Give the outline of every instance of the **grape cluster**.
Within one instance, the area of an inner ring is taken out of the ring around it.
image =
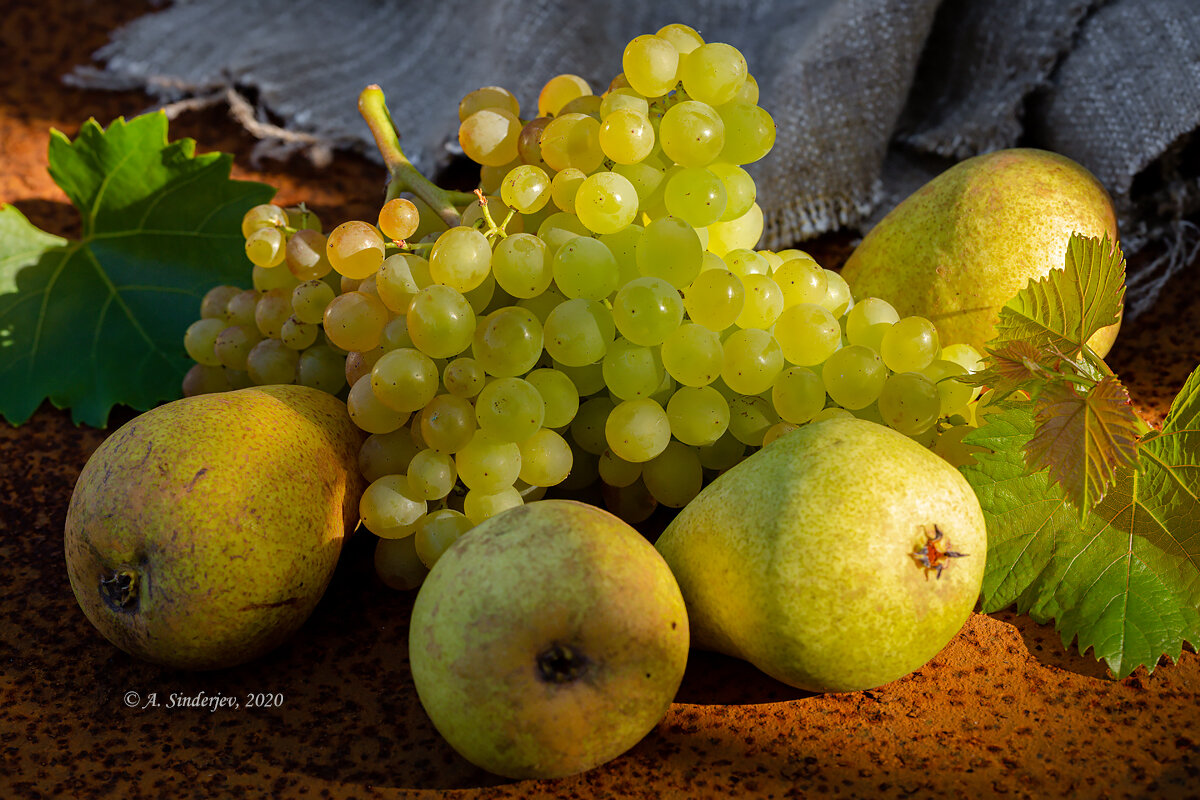
[[[558,75],[543,86],[533,118],[523,120],[518,99],[500,87],[483,87],[461,100],[459,140],[465,153],[482,167],[478,199],[462,210],[460,225],[449,226],[419,199],[397,196],[384,203],[376,223],[349,220],[326,234],[308,209],[258,205],[243,220],[247,256],[254,265],[254,290],[220,286],[209,292],[184,342],[196,365],[184,381],[187,394],[255,384],[295,382],[345,395],[350,417],[368,436],[359,463],[370,484],[359,506],[365,526],[380,538],[375,565],[386,582],[409,587],[470,526],[558,486],[577,489],[601,482],[606,504],[629,521],[641,521],[659,504],[681,508],[714,476],[789,430],[810,421],[850,414],[886,424],[931,446],[954,445],[971,413],[976,390],[954,378],[979,369],[980,355],[968,345],[940,345],[934,325],[921,317],[901,318],[883,299],[853,299],[845,281],[801,250],[755,250],[763,225],[753,180],[743,167],[769,152],[776,132],[741,53],[729,44],[707,43],[687,25],[670,25],[627,44],[620,73],[600,96],[578,75]]]

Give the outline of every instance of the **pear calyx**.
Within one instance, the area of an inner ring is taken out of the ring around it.
[[[586,672],[590,664],[589,660],[570,646],[559,643],[553,643],[550,647],[538,655],[537,662],[540,676],[545,682],[558,684],[570,682],[578,679]]]
[[[929,571],[936,571],[936,576],[939,580],[943,571],[948,565],[946,559],[967,557],[969,553],[961,553],[950,549],[952,546],[938,525],[934,524],[932,533],[925,529],[925,541],[923,545],[913,550],[910,555],[925,572],[925,576],[928,581]]]
[[[107,575],[100,578],[99,587],[101,595],[107,604],[116,611],[133,612],[138,602],[140,583],[140,575],[136,570],[129,568],[115,570]]]

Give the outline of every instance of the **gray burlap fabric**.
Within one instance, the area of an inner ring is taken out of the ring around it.
[[[915,187],[958,159],[1013,144],[1043,147],[1067,154],[1093,171],[1112,193],[1119,207],[1127,252],[1161,240],[1170,246],[1147,272],[1130,277],[1129,315],[1145,309],[1169,274],[1187,264],[1200,232],[1189,220],[1200,208],[1200,0],[711,0],[582,4],[562,0],[463,2],[419,0],[258,0],[181,0],[128,25],[97,55],[104,67],[80,69],[66,79],[86,87],[143,88],[163,104],[205,98],[255,98],[245,123],[264,138],[261,153],[278,155],[301,148],[318,158],[332,146],[374,151],[368,132],[354,110],[357,93],[370,82],[383,86],[409,155],[426,171],[435,171],[454,155],[458,98],[480,85],[505,85],[530,109],[543,82],[559,72],[576,72],[601,91],[620,69],[621,48],[628,39],[676,20],[691,24],[710,40],[731,42],[745,53],[780,132],[773,153],[752,167],[767,220],[763,244],[780,248],[840,227],[864,230]]]

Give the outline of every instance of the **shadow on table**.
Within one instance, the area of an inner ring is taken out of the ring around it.
[[[1011,608],[989,614],[990,617],[1013,626],[1024,642],[1031,656],[1044,665],[1088,677],[1100,679],[1112,679],[1105,663],[1090,656],[1082,655],[1073,644],[1069,649],[1064,647],[1061,636],[1055,629],[1052,623],[1039,624],[1027,615],[1018,613],[1015,609]]]

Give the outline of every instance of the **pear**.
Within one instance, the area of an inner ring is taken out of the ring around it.
[[[278,646],[304,623],[325,591],[339,556],[345,533],[357,523],[357,503],[363,487],[356,456],[363,436],[349,419],[345,403],[326,393],[300,386],[266,386],[180,399],[141,414],[111,434],[89,458],[74,488],[65,525],[66,561],[72,589],[87,618],[113,645],[142,660],[182,669],[216,669],[246,662]]]
[[[684,600],[671,572],[650,543],[628,525],[600,508],[570,500],[540,500],[505,511],[465,533],[436,561],[415,599],[410,626],[409,653],[412,675],[420,701],[440,734],[466,759],[490,772],[513,778],[550,778],[576,774],[615,758],[636,744],[664,717],[681,682],[687,659],[689,632]]]
[[[746,660],[777,680],[812,692],[849,691],[877,687],[920,668],[950,641],[969,617],[980,591],[987,547],[982,510],[969,484],[953,467],[908,437],[876,423],[854,418],[835,418],[805,425],[779,438],[714,480],[665,528],[656,545],[677,578],[687,606],[694,645]]]
[[[961,161],[928,182],[889,212],[862,240],[840,271],[857,299],[875,296],[892,304],[901,316],[920,315],[936,325],[942,344],[967,343],[979,350],[994,336],[1000,308],[1032,279],[1042,279],[1051,269],[1062,268],[1071,233],[1117,241],[1117,222],[1109,194],[1090,172],[1070,158],[1048,151],[1018,148],[997,151]],[[1102,357],[1109,351],[1119,329],[1119,322],[1095,333],[1088,345]]]

